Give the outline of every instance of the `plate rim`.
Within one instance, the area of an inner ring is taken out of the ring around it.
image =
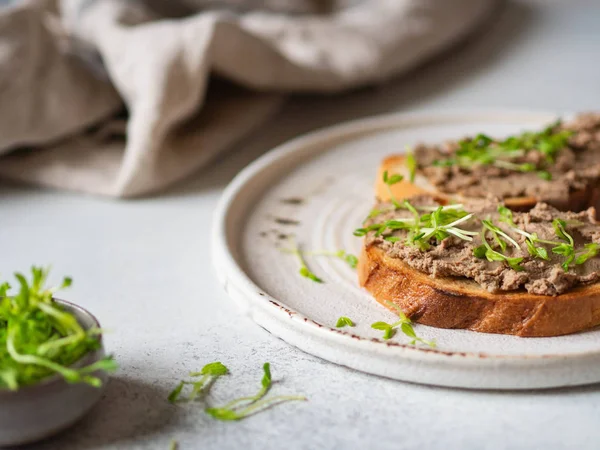
[[[247,183],[274,162],[290,154],[307,149],[320,142],[338,139],[345,136],[358,135],[390,129],[435,123],[442,124],[461,123],[469,120],[502,121],[515,121],[521,117],[528,120],[551,120],[558,117],[568,117],[573,114],[538,110],[479,109],[447,110],[439,111],[383,114],[344,122],[333,126],[321,128],[288,140],[268,151],[241,170],[228,185],[223,192],[214,213],[212,232],[212,260],[219,279],[230,296],[229,287],[234,286],[252,306],[258,307],[280,322],[291,320],[315,337],[335,340],[339,343],[365,343],[377,352],[393,349],[397,355],[417,361],[429,361],[436,360],[470,365],[474,362],[481,364],[520,364],[525,362],[590,358],[600,357],[600,349],[566,353],[522,354],[503,354],[444,350],[361,336],[320,323],[288,307],[262,290],[243,270],[232,253],[226,232],[227,220],[231,205]],[[269,331],[268,327],[259,324]]]

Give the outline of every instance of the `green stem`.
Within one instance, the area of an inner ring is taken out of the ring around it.
[[[85,332],[81,326],[77,321],[75,317],[65,312],[61,311],[54,307],[48,304],[40,302],[36,305],[39,309],[55,319],[67,330],[69,330],[80,336],[84,336]]]
[[[38,356],[21,354],[16,350],[14,342],[16,332],[13,326],[12,327],[9,321],[8,328],[8,334],[6,342],[6,347],[9,354],[16,362],[23,364],[28,364],[40,366],[61,374],[66,379],[69,381],[76,381],[79,377],[78,371],[68,368],[44,358]]]
[[[80,341],[86,335],[80,336],[78,334],[74,334],[69,336],[52,341],[45,342],[39,346],[38,350],[40,354],[47,354],[51,350],[59,348],[67,345],[76,343]]]
[[[207,374],[204,374],[200,380],[192,383],[193,384],[193,388],[188,398],[189,401],[193,401],[204,389],[204,388],[208,386],[210,382],[211,376]]]
[[[538,242],[547,244],[552,245],[559,245],[562,243],[560,242],[541,239],[517,227],[511,227],[513,231],[514,231],[524,236],[529,239],[532,243]]]
[[[386,183],[388,193],[390,197],[391,201],[395,208],[396,209],[400,209],[403,207],[402,206],[393,194],[392,191],[390,184],[388,184]]]
[[[277,396],[258,401],[251,404],[245,408],[237,412],[240,418],[244,418],[262,411],[276,405],[277,404],[289,401],[307,401],[307,398],[303,396],[285,396]]]

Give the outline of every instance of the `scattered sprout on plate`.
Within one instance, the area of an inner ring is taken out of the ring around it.
[[[300,264],[299,271],[300,275],[313,281],[319,283],[323,283],[323,280],[310,270],[305,259],[306,256],[324,256],[337,258],[343,261],[352,268],[356,268],[358,263],[358,258],[354,255],[343,250],[332,251],[324,250],[317,250],[305,251],[300,248],[293,236],[290,239],[291,248],[281,248],[281,252],[292,254],[296,256]]]
[[[342,317],[339,317],[336,323],[336,327],[338,328],[342,328],[347,326],[354,327],[355,325],[353,321],[349,318],[345,316],[340,316]]]
[[[398,306],[391,302],[385,302],[391,307],[396,310],[400,320],[391,324],[384,322],[376,322],[371,325],[372,328],[383,331],[383,339],[387,340],[394,336],[397,327],[399,327],[403,333],[411,339],[410,344],[414,345],[418,342],[434,348],[436,345],[435,341],[428,341],[417,336],[412,325],[412,322]]]

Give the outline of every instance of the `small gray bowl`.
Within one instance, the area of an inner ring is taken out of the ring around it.
[[[24,387],[16,391],[0,390],[0,447],[30,443],[46,438],[67,428],[85,415],[100,399],[108,378],[106,372],[100,371],[93,374],[102,380],[102,385],[99,389],[83,383],[73,384],[66,383],[63,378],[57,375],[49,377],[34,385]],[[62,300],[54,300],[75,316],[84,329],[95,327],[100,328],[99,322],[90,312],[72,303]],[[101,336],[99,336],[100,347],[96,350],[85,355],[72,366],[79,367],[93,363],[103,358],[105,354]]]

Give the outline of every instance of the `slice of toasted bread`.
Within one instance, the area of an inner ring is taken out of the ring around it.
[[[380,166],[375,187],[376,197],[382,201],[390,201],[390,188],[393,195],[399,200],[418,194],[430,194],[442,203],[446,203],[452,200],[463,201],[464,197],[459,194],[455,195],[450,195],[442,192],[432,185],[427,178],[419,173],[415,174],[414,182],[410,183],[410,175],[406,163],[406,155],[393,155],[386,158]],[[571,193],[568,200],[564,204],[548,201],[546,202],[560,210],[581,211],[591,206],[600,212],[600,186],[590,186],[585,189],[578,190]],[[514,211],[526,211],[530,209],[541,200],[534,197],[512,197],[502,199],[505,205]],[[383,174],[386,170],[389,174],[400,174],[404,176],[404,180],[389,187],[383,182]]]
[[[530,294],[524,291],[497,294],[486,291],[473,281],[465,278],[434,278],[410,267],[399,259],[390,257],[376,245],[363,248],[359,259],[358,268],[359,282],[383,305],[393,310],[386,302],[390,302],[401,308],[409,318],[419,323],[441,328],[466,329],[481,332],[507,334],[529,337],[559,336],[584,330],[600,324],[600,283],[576,288],[564,294],[555,297]]]

